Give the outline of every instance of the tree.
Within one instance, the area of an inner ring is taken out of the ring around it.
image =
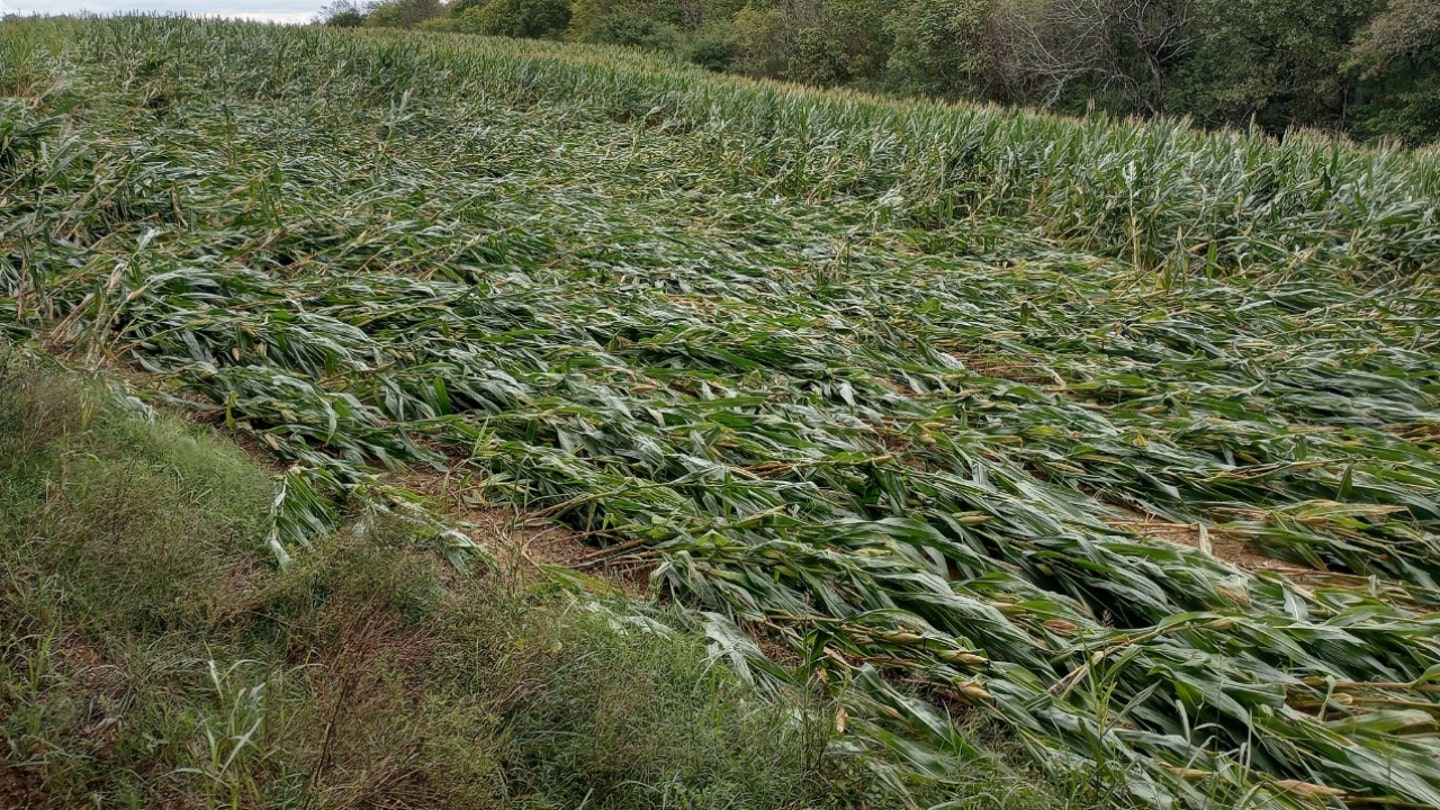
[[[1432,0],[1393,0],[1359,35],[1350,51],[1350,67],[1359,74],[1362,101],[1357,112],[1356,132],[1367,137],[1388,137],[1414,144],[1434,142],[1440,139],[1440,4]]]
[[[1250,122],[1277,134],[1296,126],[1341,130],[1347,126],[1356,97],[1358,75],[1345,68],[1357,36],[1385,5],[1385,0],[1198,0],[1198,30],[1203,34],[1175,80],[1175,110],[1191,113],[1201,122],[1212,125],[1245,125]]]
[[[892,10],[885,20],[885,30],[892,42],[887,63],[887,71],[891,85],[904,92],[954,97],[978,94],[977,86],[984,82],[990,62],[991,51],[986,42],[989,19],[995,5],[994,0],[912,0]]]
[[[1058,104],[1074,86],[1082,86],[1092,95],[1119,95],[1122,110],[1154,114],[1165,110],[1172,70],[1190,52],[1198,38],[1196,0],[1000,0],[989,19],[995,67],[1011,98],[1047,106]]]
[[[366,16],[367,24],[374,27],[412,28],[428,20],[444,15],[446,10],[438,0],[383,0],[383,2],[372,3]]]
[[[460,30],[467,33],[473,33],[524,38],[537,38],[556,35],[565,30],[571,21],[571,7],[568,0],[489,0],[482,4],[471,5],[460,13]]]
[[[648,0],[577,0],[572,7],[571,20],[568,33],[570,38],[582,42],[624,45],[657,50],[674,50],[678,48],[679,37],[674,24],[662,21],[662,13]]]
[[[736,14],[725,41],[734,53],[733,66],[741,72],[763,76],[778,76],[787,66],[790,54],[789,44],[784,17],[779,10],[772,8],[764,10],[748,6]]]
[[[878,81],[883,75],[895,40],[885,22],[890,10],[886,4],[872,0],[828,0],[825,4],[824,28],[838,46],[847,78],[869,82]]]
[[[842,82],[849,77],[841,45],[833,33],[823,27],[813,26],[800,29],[794,33],[786,77],[792,80],[815,85],[834,85]]]
[[[1351,52],[1357,63],[1366,70],[1380,72],[1397,62],[1418,59],[1440,44],[1440,4],[1432,0],[1395,0],[1372,20],[1356,39]]]
[[[362,27],[366,21],[366,14],[355,0],[332,0],[334,1],[323,7],[319,15],[319,21],[326,26],[337,27]]]

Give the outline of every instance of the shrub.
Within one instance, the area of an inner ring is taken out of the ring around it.
[[[718,72],[728,70],[735,54],[733,49],[726,39],[727,26],[710,26],[698,32],[689,39],[685,54],[687,60],[706,69]]]
[[[844,81],[847,77],[844,55],[839,41],[826,30],[818,28],[805,28],[795,32],[787,73],[788,77],[796,81],[821,85],[833,85]]]
[[[366,21],[366,11],[354,0],[335,0],[323,7],[319,15],[319,21],[323,24],[331,27],[350,28],[363,26]]]
[[[570,38],[581,42],[629,46],[661,51],[679,51],[681,37],[678,29],[644,10],[621,5],[605,7],[593,0],[581,0],[575,4],[573,20],[570,30]]]
[[[885,24],[893,41],[887,64],[888,81],[892,87],[903,92],[951,97],[975,93],[974,78],[984,67],[988,47],[983,43],[984,22],[990,12],[993,0],[912,0],[889,16]]]
[[[370,27],[413,28],[428,20],[443,16],[447,11],[438,0],[385,0],[372,6],[366,22]]]
[[[538,38],[552,36],[564,30],[569,25],[571,13],[570,4],[565,0],[492,0],[482,5],[471,6],[463,11],[459,17],[461,30],[467,33],[529,38]]]
[[[761,76],[777,76],[785,69],[789,56],[784,16],[776,9],[762,10],[748,7],[738,13],[735,17],[726,40],[735,53],[734,66],[739,71]]]

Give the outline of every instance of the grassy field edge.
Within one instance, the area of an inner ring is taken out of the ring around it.
[[[274,476],[224,437],[145,406],[101,377],[82,378],[52,363],[6,349],[0,357],[0,630],[0,806],[233,807],[900,807],[943,801],[955,807],[1043,808],[1075,806],[991,752],[948,786],[908,779],[837,744],[835,707],[817,693],[760,694],[717,661],[695,616],[645,600],[596,597],[559,579],[522,580],[493,565],[469,575],[456,570],[405,523],[360,509],[336,532],[282,570],[264,546]]]

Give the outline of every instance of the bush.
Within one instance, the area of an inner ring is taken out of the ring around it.
[[[886,27],[886,17],[892,11],[889,5],[871,0],[826,0],[824,30],[839,46],[847,76],[853,80],[874,80],[880,78],[883,73],[889,52],[894,45],[892,33]]]
[[[760,76],[778,76],[785,70],[789,59],[785,20],[781,12],[775,9],[760,10],[752,7],[747,7],[738,13],[733,20],[726,41],[735,53],[734,66],[739,71]]]
[[[447,16],[428,19],[416,26],[416,30],[435,32],[463,33],[461,21],[458,17]]]
[[[459,17],[459,29],[467,33],[527,38],[537,38],[553,36],[565,30],[570,23],[571,9],[567,0],[490,0],[482,5],[474,5],[463,10]]]
[[[826,31],[819,28],[805,28],[795,32],[787,76],[796,81],[820,85],[835,85],[848,79],[843,52],[839,41]]]
[[[720,72],[728,69],[735,55],[733,49],[726,39],[727,30],[726,26],[709,26],[691,37],[686,48],[685,56],[688,61],[712,71]]]
[[[385,0],[372,6],[366,22],[370,27],[413,28],[428,20],[443,16],[447,11],[438,0]]]
[[[984,22],[990,11],[992,0],[912,0],[896,10],[886,19],[886,26],[893,41],[887,64],[888,81],[891,87],[902,92],[951,97],[976,94],[975,76],[984,70],[987,49],[982,41]]]
[[[661,20],[645,10],[619,5],[604,7],[593,0],[579,0],[574,7],[570,36],[574,40],[587,43],[621,45],[660,51],[680,51],[681,34],[674,26]]]
[[[325,19],[324,23],[328,26],[340,28],[354,28],[363,27],[366,22],[366,18],[364,14],[357,9],[348,9],[335,14]]]
[[[332,27],[347,28],[362,27],[366,21],[366,14],[354,0],[335,0],[323,8],[320,13],[320,19],[323,24]]]

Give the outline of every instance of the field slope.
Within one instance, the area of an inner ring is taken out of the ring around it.
[[[214,423],[252,437],[291,467],[269,536],[278,559],[293,560],[339,519],[347,498],[404,498],[380,473],[401,466],[447,476],[476,503],[507,502],[564,522],[686,603],[716,612],[710,634],[761,687],[823,672],[856,743],[901,751],[915,768],[943,779],[974,755],[956,721],[990,716],[1048,770],[1091,773],[1155,805],[1440,807],[1440,315],[1437,157],[1357,150],[1327,141],[1195,134],[1179,126],[1066,121],[1002,111],[888,102],[717,78],[613,51],[451,37],[358,34],[129,17],[115,20],[5,22],[0,32],[0,240],[0,333],[86,363],[105,363]],[[451,552],[484,555],[457,532]]]

